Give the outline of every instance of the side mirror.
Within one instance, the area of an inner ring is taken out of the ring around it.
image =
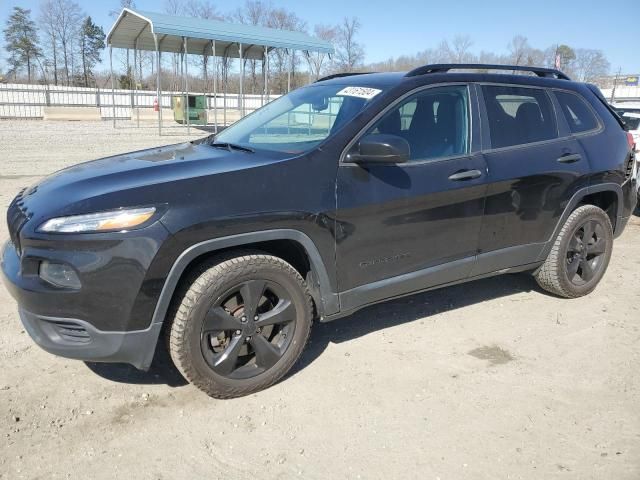
[[[410,145],[405,139],[399,136],[390,134],[369,134],[362,138],[355,148],[347,155],[346,160],[350,162],[366,164],[369,163],[403,163],[408,161],[410,157]]]

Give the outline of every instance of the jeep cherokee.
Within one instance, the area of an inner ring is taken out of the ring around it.
[[[303,352],[313,320],[331,321],[378,301],[508,272],[531,272],[541,287],[561,297],[578,297],[593,291],[609,264],[614,237],[621,234],[635,206],[632,139],[595,86],[571,81],[558,70],[512,66],[478,65],[428,65],[406,73],[333,75],[275,100],[212,138],[119,155],[69,167],[20,192],[7,209],[10,240],[3,249],[2,264],[6,285],[18,303],[23,324],[36,343],[53,354],[90,361],[127,362],[141,369],[149,368],[160,336],[166,338],[171,358],[184,377],[211,396],[223,398],[245,395],[273,384],[287,373]]]

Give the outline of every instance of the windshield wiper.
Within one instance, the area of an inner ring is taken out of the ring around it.
[[[214,142],[209,145],[215,148],[223,148],[229,151],[237,150],[249,153],[253,153],[256,151],[251,148],[236,144],[225,142]]]

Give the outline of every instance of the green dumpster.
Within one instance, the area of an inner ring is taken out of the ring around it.
[[[189,104],[189,123],[195,125],[207,125],[206,97],[203,95],[188,95],[187,97]],[[181,95],[172,96],[172,107],[174,114],[174,119],[177,123],[186,124],[187,112],[185,101],[185,96]]]

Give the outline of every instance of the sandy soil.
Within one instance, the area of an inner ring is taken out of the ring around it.
[[[527,275],[502,276],[381,304],[334,323],[317,325],[300,365],[284,381],[263,392],[237,400],[214,401],[184,382],[160,349],[148,374],[123,365],[95,365],[54,357],[39,349],[22,329],[13,299],[0,287],[0,479],[40,478],[109,479],[390,478],[453,479],[640,479],[640,218],[635,217],[616,244],[610,268],[598,289],[585,299],[563,300],[544,294]],[[94,157],[166,142],[149,131],[110,130],[103,125],[0,122],[0,149],[3,153],[0,201],[4,208],[20,187],[57,168]],[[6,239],[6,227],[2,221],[0,239]]]

